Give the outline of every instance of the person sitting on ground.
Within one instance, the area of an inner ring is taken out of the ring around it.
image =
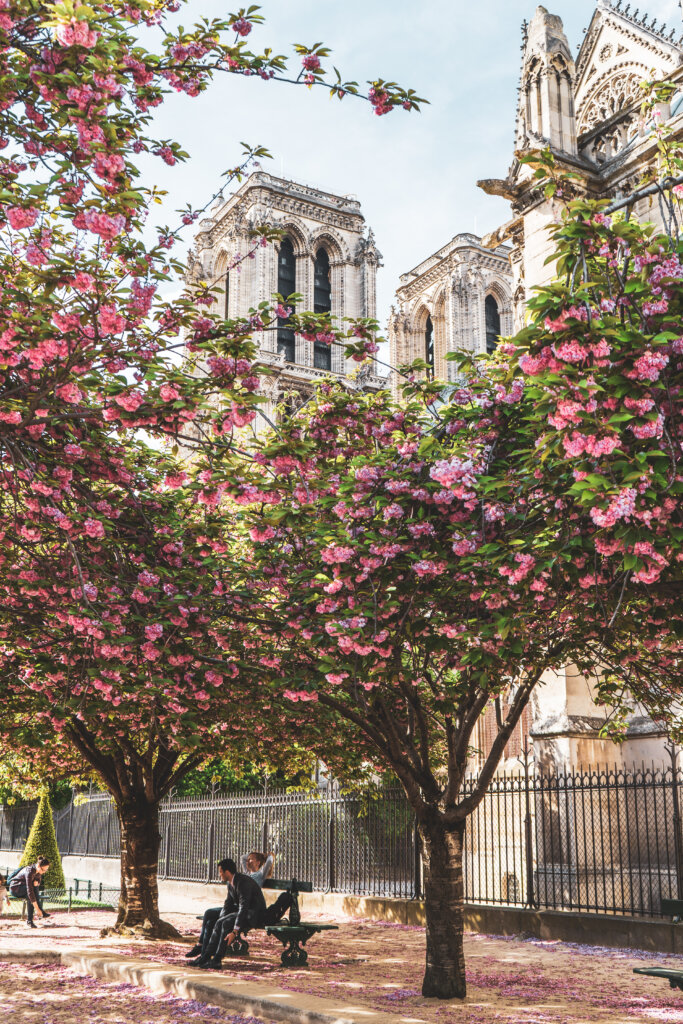
[[[9,896],[9,891],[7,885],[7,876],[0,873],[0,914],[4,911],[10,911],[11,907]]]
[[[27,903],[27,923],[29,927],[35,928],[34,914],[41,918],[47,918],[51,916],[43,909],[39,891],[42,877],[49,869],[50,861],[45,857],[39,856],[35,864],[28,865],[18,871],[11,877],[9,885],[10,892],[13,896],[25,899]]]
[[[266,910],[266,906],[261,887],[250,875],[239,872],[233,859],[227,858],[218,865],[227,877],[228,885],[228,895],[220,916],[215,923],[208,941],[200,957],[192,964],[202,969],[220,969],[225,951],[233,942],[251,929],[263,926]]]

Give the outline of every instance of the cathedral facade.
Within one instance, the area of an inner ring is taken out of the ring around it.
[[[382,258],[367,227],[357,198],[337,195],[255,170],[233,195],[213,207],[208,218],[201,221],[190,260],[190,276],[210,282],[226,317],[243,316],[278,293],[286,297],[294,293],[302,294],[301,311],[330,312],[340,327],[343,317],[376,317],[376,274]],[[255,425],[258,433],[274,422],[283,403],[291,409],[305,401],[317,381],[331,374],[352,383],[358,376],[358,363],[346,361],[341,347],[308,341],[293,332],[285,320],[279,320],[276,330],[255,332],[259,361],[270,369],[261,379],[261,391],[267,398]],[[280,229],[284,233],[276,244],[256,248],[253,256],[234,266],[235,261],[255,248],[251,230],[264,225]],[[381,387],[385,382],[371,366],[360,371],[363,387]]]
[[[560,17],[539,6],[529,24],[523,24],[522,59],[513,160],[505,179],[489,179],[478,182],[485,192],[509,199],[512,218],[484,242],[497,248],[503,241],[512,246],[513,298],[516,328],[523,325],[525,302],[534,286],[543,285],[553,278],[554,266],[545,262],[552,249],[547,227],[560,218],[560,204],[539,194],[531,168],[518,159],[526,153],[549,147],[559,168],[575,174],[571,187],[581,194],[596,198],[624,199],[637,190],[645,170],[657,160],[657,140],[641,113],[642,81],[655,79],[683,83],[683,37],[676,38],[681,28],[670,31],[622,0],[599,0],[575,59]],[[677,91],[670,102],[658,104],[656,117],[677,135],[683,134],[683,91]],[[647,197],[634,202],[632,216],[662,225],[667,213],[657,198]]]
[[[553,279],[549,228],[561,218],[560,201],[544,197],[522,155],[550,147],[558,166],[576,175],[571,186],[580,194],[622,201],[637,190],[644,171],[657,160],[657,141],[641,114],[641,80],[655,78],[682,84],[669,102],[659,104],[658,117],[677,136],[683,136],[683,40],[621,1],[597,0],[594,13],[575,57],[559,17],[540,5],[522,31],[522,60],[512,162],[505,178],[479,181],[484,191],[510,201],[511,219],[486,238],[462,232],[401,276],[388,326],[391,365],[397,367],[422,358],[428,375],[453,381],[455,365],[446,359],[448,351],[491,352],[499,340],[524,326],[526,301],[534,288]],[[335,317],[376,317],[375,279],[382,260],[355,197],[335,195],[258,171],[201,223],[190,265],[192,274],[214,284],[227,317],[241,315],[278,294],[302,293],[301,309],[330,313]],[[608,712],[594,702],[595,684],[570,665],[546,676],[508,752],[514,759],[531,737],[538,762],[547,768],[619,763],[623,766],[667,759],[660,730],[645,714],[633,714],[626,741],[619,747],[600,735]],[[330,373],[354,386],[381,388],[388,383],[371,364],[358,380],[357,364],[345,361],[342,350],[305,341],[281,321],[275,330],[255,334],[260,361],[274,372],[261,380],[267,401],[258,431],[276,419],[279,408],[294,408],[310,394],[316,382]],[[280,243],[260,249],[238,269],[230,269],[235,258],[253,246],[248,231],[264,223],[282,229]],[[654,197],[634,201],[631,215],[663,225],[667,212]],[[480,757],[491,740],[489,724],[483,718],[475,738]]]
[[[493,350],[500,336],[512,333],[512,277],[509,258],[510,248],[502,244],[493,250],[485,248],[477,236],[470,234],[458,234],[437,252],[401,276],[389,322],[390,362],[395,368],[422,358],[435,378],[452,381],[455,364],[446,360],[446,353],[459,350],[480,353]]]
[[[669,102],[658,104],[657,118],[677,136],[683,136],[683,39],[621,1],[599,0],[575,58],[559,17],[540,5],[522,31],[522,59],[513,158],[506,178],[478,182],[486,192],[510,200],[510,221],[484,239],[461,233],[432,256],[401,277],[389,323],[392,365],[397,366],[421,357],[427,364],[427,372],[445,380],[453,379],[454,364],[446,362],[444,353],[459,349],[475,353],[490,352],[500,336],[508,335],[524,326],[526,302],[535,287],[553,280],[554,266],[546,261],[553,251],[549,228],[561,218],[560,201],[545,198],[522,155],[549,147],[559,167],[575,175],[571,186],[578,194],[621,201],[637,190],[644,171],[657,160],[657,140],[641,113],[642,80],[666,79],[682,85]],[[537,762],[550,769],[589,764],[619,764],[623,766],[668,760],[660,728],[644,714],[632,714],[626,740],[620,747],[600,735],[608,710],[595,704],[596,683],[570,665],[547,675],[506,754],[514,761],[528,734],[532,741]],[[633,202],[632,216],[664,225],[667,210],[652,197]],[[473,767],[480,762],[494,735],[485,715],[478,726]]]

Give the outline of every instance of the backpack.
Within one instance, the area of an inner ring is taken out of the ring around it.
[[[22,867],[16,867],[12,872],[8,874],[6,885],[7,885],[8,890],[12,891],[11,890],[12,883],[16,880],[17,876],[25,869]]]

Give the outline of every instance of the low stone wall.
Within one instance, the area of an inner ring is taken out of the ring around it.
[[[526,935],[548,940],[558,940],[613,947],[642,949],[683,955],[683,924],[673,924],[669,921],[616,915],[583,914],[550,910],[533,911],[521,908],[478,905],[468,905],[465,909],[465,928],[470,931],[495,935]],[[355,896],[337,893],[316,892],[299,896],[302,913],[352,916],[412,925],[425,926],[424,902],[402,899]],[[159,878],[159,901],[161,913],[180,913],[201,914],[206,907],[220,905],[225,897],[225,885],[196,883]],[[62,859],[65,877],[88,879],[109,886],[118,886],[120,882],[119,861],[113,858],[66,856]],[[0,851],[0,868],[17,866],[21,854]],[[277,892],[265,890],[268,902],[276,898]]]

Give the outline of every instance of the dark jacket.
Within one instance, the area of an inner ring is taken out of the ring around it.
[[[260,926],[266,909],[266,903],[260,887],[249,875],[237,872],[228,886],[228,895],[223,908],[223,915],[236,912],[237,916],[234,925],[234,930],[239,931]]]
[[[15,874],[9,881],[9,889],[12,894],[21,895],[25,887],[28,898],[35,903],[35,897],[36,881],[40,882],[43,880],[37,871],[37,864],[32,864],[26,866]]]

